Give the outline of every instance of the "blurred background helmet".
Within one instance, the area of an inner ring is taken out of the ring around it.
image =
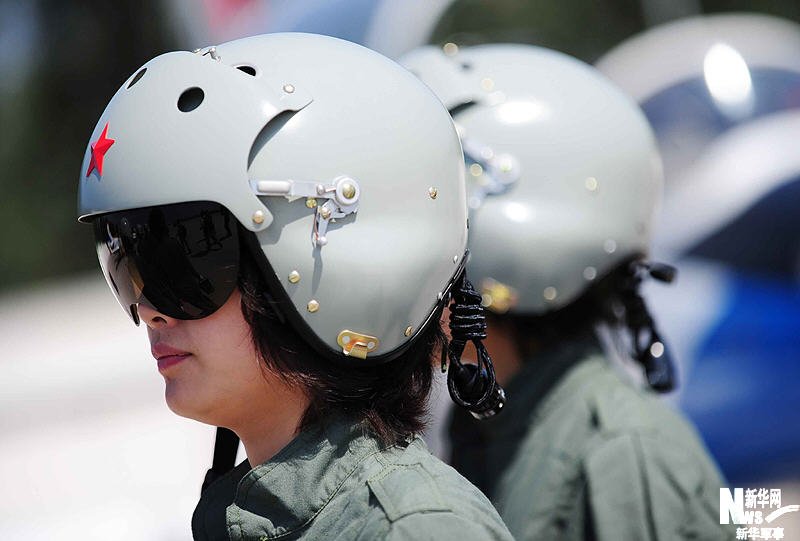
[[[191,52],[166,53],[143,65],[123,84],[101,116],[87,146],[80,178],[79,213],[83,221],[121,210],[193,201],[210,201],[222,204],[255,239],[266,260],[272,295],[289,306],[287,318],[312,346],[329,357],[368,355],[370,359],[389,360],[404,350],[429,320],[461,266],[467,241],[463,159],[458,138],[446,110],[419,81],[398,65],[373,51],[338,39],[308,34],[274,34],[247,38]],[[99,164],[96,148],[104,149]]]
[[[800,220],[800,161],[797,150],[800,128],[800,25],[771,16],[748,14],[726,14],[692,18],[659,26],[630,39],[600,58],[596,66],[637,99],[654,127],[665,161],[665,192],[663,208],[654,230],[654,251],[657,257],[680,258],[681,279],[669,294],[653,288],[651,305],[684,366],[685,382],[680,395],[681,406],[697,425],[729,480],[743,483],[800,468],[800,434],[784,428],[794,424],[794,413],[800,406],[800,394],[786,392],[786,382],[800,379],[800,368],[795,361],[800,354]],[[735,418],[747,437],[723,422]]]
[[[706,151],[707,146],[720,135],[735,126],[755,118],[800,105],[800,25],[771,16],[751,14],[719,14],[685,19],[661,25],[628,39],[601,57],[595,66],[640,103],[655,131],[664,162],[667,192],[680,180],[680,173]]]
[[[638,106],[592,67],[566,55],[547,49],[524,45],[486,45],[464,48],[449,44],[443,49],[428,47],[416,50],[401,58],[401,62],[430,86],[452,113],[462,138],[468,165],[467,188],[470,207],[470,278],[481,287],[485,305],[496,312],[540,313],[566,306],[598,279],[627,260],[643,257],[648,250],[652,216],[661,188],[661,166],[653,134]]]

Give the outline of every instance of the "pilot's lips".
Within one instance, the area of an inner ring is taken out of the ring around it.
[[[159,372],[163,372],[171,367],[176,365],[191,355],[191,353],[173,347],[163,343],[156,343],[151,348],[151,352],[153,356],[157,361],[158,368]]]

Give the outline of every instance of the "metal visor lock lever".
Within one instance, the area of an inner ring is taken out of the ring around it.
[[[214,60],[219,61],[222,59],[217,52],[216,46],[207,46],[209,47],[193,49],[193,52],[202,56],[210,56]]]
[[[475,183],[475,187],[469,195],[468,201],[470,209],[476,209],[480,207],[487,196],[505,193],[518,181],[521,175],[521,167],[518,159],[513,155],[506,153],[497,154],[492,148],[466,136],[463,129],[459,128],[465,160],[469,171],[473,173],[473,167],[477,170],[477,174],[472,175],[480,177]]]
[[[373,336],[359,333],[345,329],[341,331],[337,338],[337,342],[342,348],[343,354],[361,359],[366,359],[368,353],[375,351],[379,344],[379,339]]]
[[[357,212],[361,192],[359,184],[355,179],[347,176],[339,176],[327,184],[315,181],[281,180],[251,180],[251,185],[256,195],[263,196],[282,196],[291,201],[301,198],[305,198],[307,207],[315,209],[315,216],[311,234],[312,245],[320,248],[328,243],[327,229],[330,222]],[[319,204],[317,199],[324,199],[325,203]]]

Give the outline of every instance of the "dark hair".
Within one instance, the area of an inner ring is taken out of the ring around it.
[[[626,259],[584,291],[578,298],[561,308],[539,315],[530,315],[520,314],[501,316],[487,312],[489,321],[510,323],[517,345],[523,358],[531,357],[534,350],[548,347],[564,340],[585,334],[593,325],[603,322],[613,325],[627,325],[627,317],[633,313],[627,305],[628,297],[624,293],[629,286],[632,263],[642,257],[634,256]]]
[[[242,313],[250,328],[254,345],[266,367],[290,384],[300,386],[308,396],[310,404],[301,421],[300,429],[307,429],[323,422],[332,415],[343,414],[365,423],[368,429],[383,443],[389,445],[399,442],[422,430],[427,423],[428,401],[433,379],[434,357],[443,345],[445,338],[439,323],[441,310],[432,318],[427,327],[400,358],[380,365],[344,366],[323,358],[312,349],[289,324],[277,316],[282,307],[270,297],[265,281],[252,255],[244,248],[241,256],[239,284],[242,295]]]

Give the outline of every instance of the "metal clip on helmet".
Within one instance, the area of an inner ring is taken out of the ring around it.
[[[470,275],[479,287],[484,306],[496,313],[540,314],[559,309],[577,299],[591,284],[628,260],[644,257],[648,250],[652,216],[662,185],[661,163],[652,132],[640,109],[593,68],[566,55],[538,47],[522,45],[486,45],[460,49],[451,43],[443,49],[428,46],[411,52],[399,60],[432,89],[452,113],[462,139],[468,167],[467,185],[470,210]]]

